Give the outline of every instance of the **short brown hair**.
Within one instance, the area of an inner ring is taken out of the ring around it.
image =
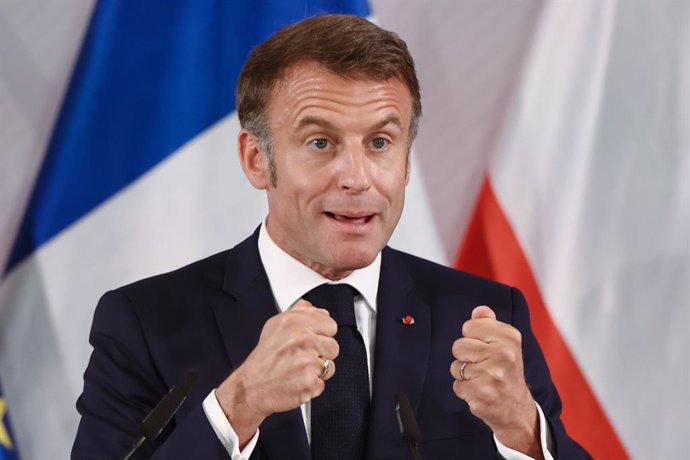
[[[363,18],[357,16],[332,14],[312,17],[281,29],[254,49],[245,64],[239,78],[237,90],[237,109],[241,126],[256,135],[264,144],[270,140],[270,132],[265,114],[265,109],[269,97],[275,85],[290,67],[302,61],[312,60],[344,78],[368,78],[378,82],[396,78],[406,85],[412,98],[412,108],[409,135],[410,146],[416,134],[421,110],[420,92],[413,61],[406,44],[397,34],[383,29]],[[265,144],[266,148],[270,156],[270,145]]]

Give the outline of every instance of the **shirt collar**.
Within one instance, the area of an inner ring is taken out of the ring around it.
[[[355,270],[346,277],[337,281],[329,280],[300,262],[281,249],[269,236],[264,222],[261,226],[259,235],[258,244],[259,253],[278,307],[281,312],[286,311],[305,294],[312,289],[324,283],[337,284],[345,283],[355,288],[362,296],[367,304],[372,310],[376,311],[377,296],[380,272],[381,254],[377,254],[376,258],[369,266]]]

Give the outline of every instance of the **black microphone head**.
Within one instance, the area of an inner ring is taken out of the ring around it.
[[[185,400],[198,378],[198,374],[195,370],[190,370],[183,379],[174,386],[163,398],[147,416],[143,421],[140,428],[140,434],[144,436],[147,440],[152,441],[157,438]]]
[[[402,392],[398,392],[396,395],[396,411],[402,437],[410,445],[416,445],[421,439],[421,434],[412,408],[406,393]]]

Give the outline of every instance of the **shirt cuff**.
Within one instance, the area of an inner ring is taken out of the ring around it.
[[[538,411],[540,432],[540,443],[543,455],[545,460],[553,460],[553,444],[550,427],[546,420],[543,412],[538,403],[535,402]],[[532,458],[524,454],[509,448],[505,446],[498,440],[494,433],[494,439],[499,455],[506,460],[533,460]]]
[[[239,449],[239,438],[225,415],[216,397],[214,388],[204,400],[202,404],[206,416],[216,435],[230,456],[231,460],[249,460],[258,440],[259,434],[259,428],[241,452]]]

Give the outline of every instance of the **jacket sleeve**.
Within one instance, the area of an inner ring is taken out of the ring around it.
[[[123,458],[137,435],[142,420],[176,382],[166,383],[152,360],[146,338],[131,302],[122,289],[105,293],[97,306],[89,339],[93,350],[84,378],[83,392],[77,402],[77,409],[81,417],[72,452],[72,459],[111,458]],[[190,398],[183,405],[178,413],[154,443],[145,441],[131,458],[136,459],[152,458],[179,459],[187,458],[226,459],[228,455],[206,418],[201,402]],[[181,370],[178,379],[182,377],[186,370]]]
[[[561,419],[562,404],[555,386],[552,381],[544,356],[530,326],[530,319],[528,307],[523,295],[518,289],[512,287],[513,325],[522,333],[522,348],[526,381],[534,398],[542,409],[549,425],[555,450],[554,458],[559,460],[582,459],[591,459],[590,455],[568,435]]]

